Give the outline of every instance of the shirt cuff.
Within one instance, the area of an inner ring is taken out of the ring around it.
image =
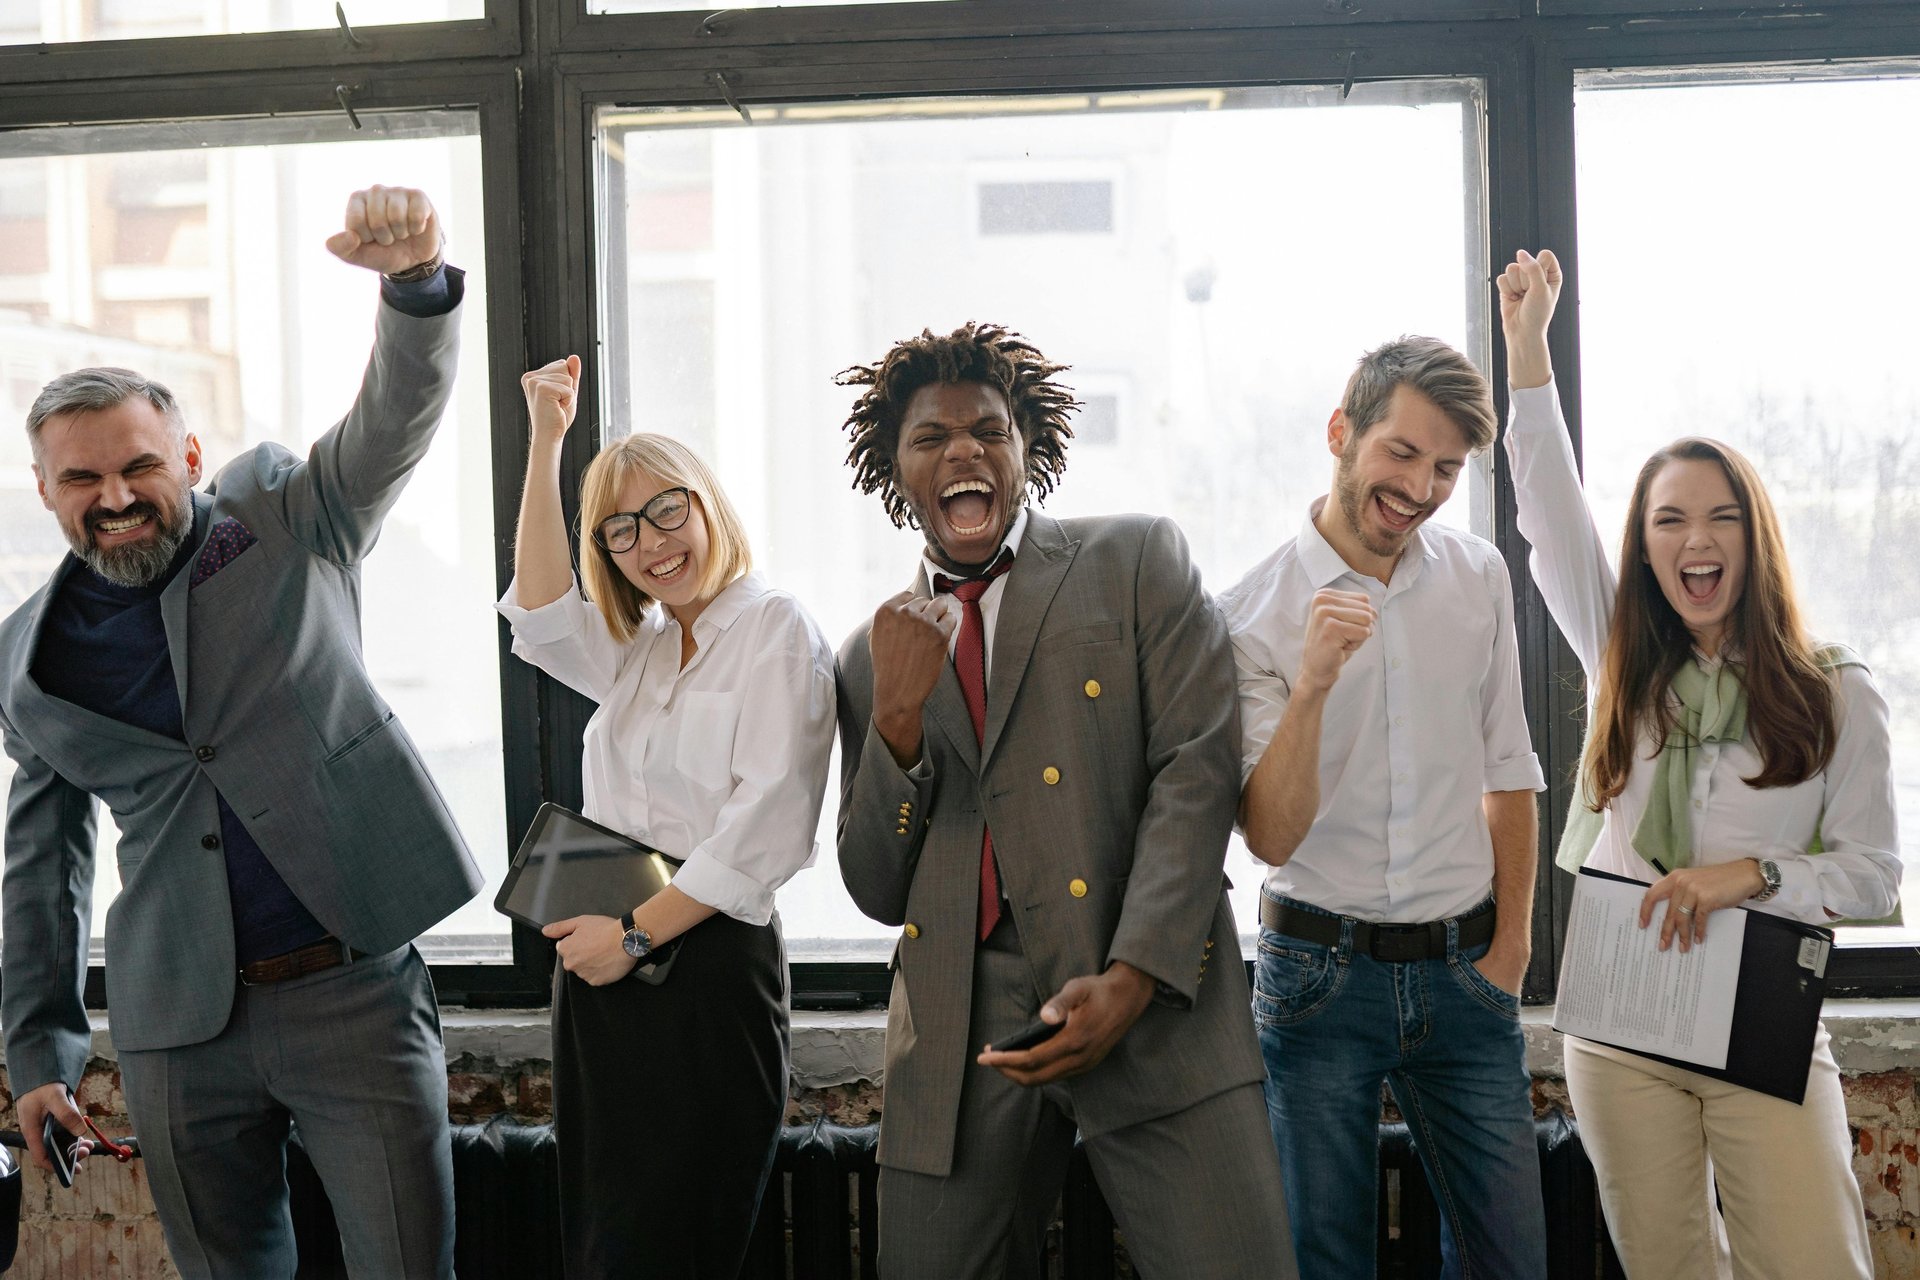
[[[496,609],[509,623],[517,639],[526,644],[536,646],[564,639],[579,632],[590,620],[590,607],[580,592],[576,578],[568,591],[553,601],[533,609],[523,608],[517,601],[517,577],[496,604]]]
[[[432,275],[415,282],[397,283],[383,275],[381,279],[381,294],[386,304],[404,314],[418,318],[429,318],[450,313],[464,297],[464,271],[444,265]]]
[[[1524,415],[1529,421],[1553,422],[1558,404],[1557,383],[1551,379],[1547,384],[1538,387],[1524,388],[1509,387],[1510,420],[1517,420]]]
[[[1483,788],[1485,792],[1529,791],[1540,792],[1546,789],[1544,775],[1536,754],[1530,752],[1524,755],[1514,757],[1489,765],[1485,770]]]
[[[1781,876],[1780,892],[1765,903],[1743,903],[1763,910],[1790,916],[1797,919],[1831,922],[1824,914],[1818,872],[1809,855],[1774,854],[1769,856],[1779,869]]]
[[[721,862],[711,853],[696,850],[674,874],[671,883],[690,898],[745,923],[758,926],[767,924],[771,918],[774,902],[773,892],[743,873]]]

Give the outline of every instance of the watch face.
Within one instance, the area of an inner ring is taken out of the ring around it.
[[[649,935],[643,930],[635,928],[628,930],[623,936],[623,948],[627,954],[637,959],[641,959],[648,955],[652,949]]]

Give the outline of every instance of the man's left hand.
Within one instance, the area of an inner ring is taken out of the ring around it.
[[[1084,1073],[1098,1065],[1144,1012],[1155,990],[1154,979],[1130,965],[1115,961],[1102,975],[1071,978],[1041,1010],[1042,1021],[1065,1025],[1054,1036],[1033,1049],[1007,1052],[984,1051],[975,1059],[979,1064],[996,1068],[1009,1079],[1022,1086],[1037,1086]]]
[[[1500,989],[1518,997],[1521,993],[1524,977],[1530,962],[1530,951],[1519,947],[1503,947],[1497,939],[1482,958],[1473,962],[1475,969],[1488,981]]]
[[[626,977],[638,962],[623,949],[624,932],[618,920],[609,916],[585,915],[550,923],[542,931],[544,936],[558,940],[558,954],[565,970],[594,986],[608,985]]]
[[[347,203],[343,229],[327,239],[327,249],[346,263],[387,274],[399,273],[431,260],[441,247],[441,226],[427,193],[417,189],[375,185],[352,194]]]

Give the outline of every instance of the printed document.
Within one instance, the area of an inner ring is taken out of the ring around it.
[[[1647,886],[1578,874],[1565,944],[1553,1026],[1560,1031],[1618,1047],[1667,1057],[1716,1069],[1725,1069],[1746,929],[1746,912],[1738,908],[1721,909],[1709,917],[1707,938],[1683,953],[1676,942],[1664,953],[1657,948],[1667,901],[1656,905],[1649,927],[1641,929],[1637,914]]]

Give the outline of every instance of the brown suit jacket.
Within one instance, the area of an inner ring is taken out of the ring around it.
[[[951,1169],[962,1075],[977,1047],[967,1042],[982,823],[990,824],[1003,890],[1039,985],[1049,992],[1120,959],[1155,977],[1161,986],[1153,1003],[1099,1067],[1066,1083],[1084,1134],[1093,1136],[1173,1112],[1264,1075],[1222,869],[1240,788],[1234,667],[1224,625],[1204,591],[1177,526],[1165,518],[1126,516],[1057,521],[1032,512],[996,621],[983,743],[978,744],[950,663],[925,706],[923,762],[912,774],[898,768],[871,722],[872,670],[867,624],[855,631],[839,654],[839,709],[842,749],[839,861],[845,884],[866,915],[904,928],[894,956],[880,1161],[890,1167],[943,1176]]]

